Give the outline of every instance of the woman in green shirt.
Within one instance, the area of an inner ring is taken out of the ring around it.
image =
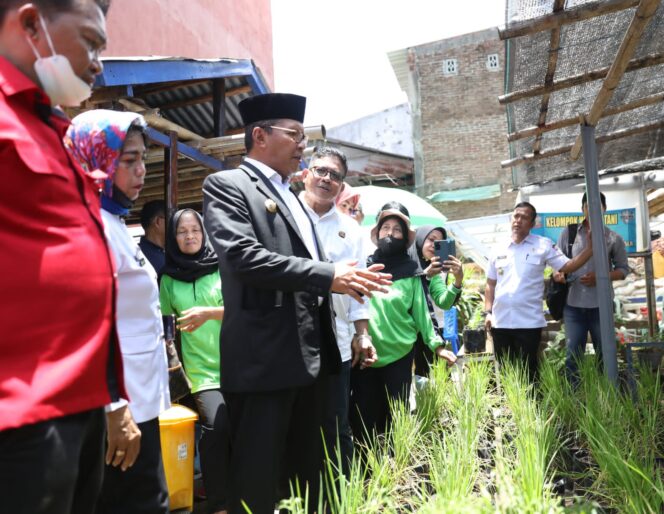
[[[371,232],[371,237],[378,250],[369,258],[370,263],[381,263],[385,265],[384,272],[392,275],[393,284],[387,293],[374,293],[370,301],[369,332],[379,358],[372,366],[362,370],[355,368],[351,375],[351,424],[354,435],[358,440],[363,440],[367,432],[383,433],[390,424],[389,400],[408,402],[412,377],[413,349],[418,333],[422,334],[425,343],[440,357],[452,363],[456,360],[454,354],[444,349],[443,342],[434,332],[419,273],[421,267],[408,255],[408,247],[414,243],[415,232],[410,226],[409,214],[406,208],[397,202],[391,202],[383,206],[378,216],[377,223]]]
[[[216,255],[207,240],[201,216],[192,209],[183,209],[174,214],[168,227],[166,249],[166,261],[160,285],[160,302],[163,315],[176,314],[181,335],[183,363],[185,371],[192,385],[192,391],[201,419],[202,433],[199,447],[203,480],[208,498],[208,513],[225,513],[228,480],[229,436],[227,410],[220,388],[220,359],[219,338],[224,309]]]
[[[428,281],[425,290],[433,304],[440,309],[446,310],[451,308],[461,293],[463,277],[463,269],[461,261],[453,256],[443,263],[439,263],[439,257],[435,255],[434,246],[434,241],[446,239],[448,234],[442,226],[425,225],[417,228],[415,242],[410,253],[419,263],[423,273],[422,277]],[[415,375],[423,377],[428,376],[430,364],[433,360],[433,353],[419,334],[414,349]],[[448,272],[454,276],[454,285],[447,285],[447,276]],[[446,272],[444,280],[442,275],[442,271]],[[438,318],[439,323],[443,320]]]

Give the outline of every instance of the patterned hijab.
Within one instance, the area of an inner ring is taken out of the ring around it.
[[[146,123],[143,117],[137,113],[98,109],[85,112],[75,117],[64,138],[65,145],[73,156],[90,176],[97,180],[103,180],[102,195],[102,205],[105,209],[115,213],[124,214],[112,211],[113,202],[108,202],[103,199],[111,199],[120,191],[113,188],[113,177],[117,169],[123,146],[130,127],[135,126],[141,128],[146,128]]]

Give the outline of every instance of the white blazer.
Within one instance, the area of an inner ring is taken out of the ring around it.
[[[114,255],[117,273],[118,286],[117,303],[117,326],[123,362],[125,387],[129,396],[129,406],[135,421],[141,423],[158,417],[160,413],[170,407],[167,358],[165,348],[156,272],[129,233],[124,222],[120,217],[102,209],[102,218],[104,222],[106,236]],[[117,402],[110,407],[113,411],[125,402]]]

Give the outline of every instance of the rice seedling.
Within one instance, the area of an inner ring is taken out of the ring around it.
[[[505,398],[505,405],[511,414],[503,420],[502,429],[511,435],[499,447],[497,453],[497,485],[496,506],[500,512],[557,512],[562,510],[558,500],[553,494],[551,486],[552,464],[557,448],[558,441],[555,425],[550,417],[546,417],[537,403],[523,366],[506,362],[501,368],[501,383]]]
[[[599,468],[597,484],[599,496],[611,507],[621,512],[636,513],[660,513],[664,505],[664,488],[661,473],[655,466],[656,442],[661,435],[661,391],[657,379],[649,378],[647,370],[641,369],[641,379],[636,398],[624,395],[599,372],[593,362],[584,362],[581,366],[585,403],[579,414],[579,425],[589,445],[593,457]]]
[[[472,498],[476,491],[483,489],[478,485],[482,463],[478,454],[482,438],[487,439],[486,429],[492,403],[489,391],[489,385],[491,374],[491,364],[487,362],[473,362],[467,366],[462,384],[448,386],[444,404],[449,422],[447,426],[442,427],[438,437],[432,436],[428,454],[431,485],[436,497],[435,506],[456,505],[459,499]]]

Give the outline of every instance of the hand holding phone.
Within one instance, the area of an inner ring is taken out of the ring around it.
[[[439,259],[439,261],[443,268],[446,272],[448,268],[445,264],[445,261],[449,260],[450,256],[456,257],[455,245],[455,241],[450,239],[443,240],[434,241],[434,253]]]

